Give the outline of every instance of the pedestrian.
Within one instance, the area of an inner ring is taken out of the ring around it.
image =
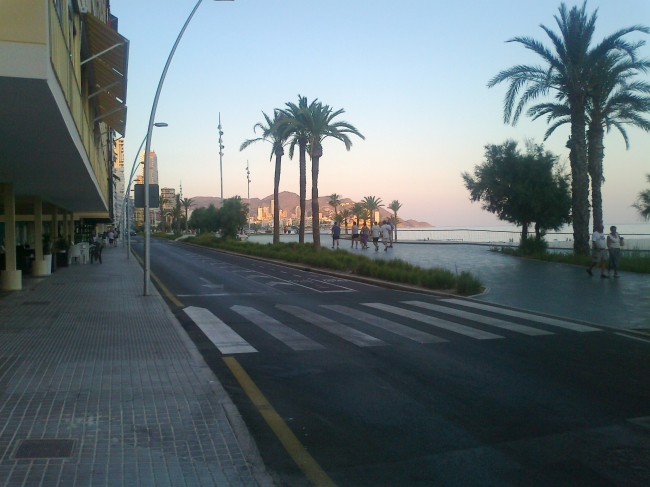
[[[116,229],[114,233],[114,247],[117,247],[118,245],[118,240],[120,236],[120,232],[119,229]]]
[[[391,228],[390,235],[390,243],[389,247],[392,248],[393,248],[393,236],[396,225],[396,223],[395,222],[395,226],[392,221],[389,218],[388,222]]]
[[[388,220],[386,219],[381,227],[382,235],[382,242],[384,246],[384,252],[385,250],[386,252],[389,247],[390,240],[391,238],[392,228]]]
[[[616,226],[610,226],[610,234],[607,235],[607,248],[609,252],[608,274],[613,269],[615,278],[620,277],[618,272],[619,268],[621,248],[624,244],[624,239],[617,232]]]
[[[107,236],[108,236],[108,240],[110,248],[111,247],[113,247],[114,241],[114,233],[112,229],[110,229]]]
[[[339,223],[335,221],[333,225],[331,230],[332,236],[332,249],[334,249],[336,244],[336,248],[339,248],[340,232],[340,227]]]
[[[370,230],[367,225],[365,221],[361,229],[361,233],[362,249],[368,250],[368,239],[370,234]]]
[[[378,243],[380,236],[382,232],[380,227],[377,222],[373,221],[373,224],[371,228],[372,237],[374,246],[375,246],[375,250],[377,251],[379,250]]]
[[[358,221],[353,221],[352,230],[351,248],[353,248],[356,242],[356,248],[358,248],[359,240],[359,230]]]
[[[607,278],[609,277],[605,272],[607,261],[606,238],[604,234],[604,226],[601,224],[597,224],[592,235],[592,260],[591,265],[587,269],[587,273],[591,276],[593,276],[592,269],[599,264],[601,267],[601,278]]]

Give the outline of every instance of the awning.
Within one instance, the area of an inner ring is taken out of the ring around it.
[[[94,86],[90,88],[89,98],[97,98],[98,113],[94,121],[102,121],[124,136],[125,132],[127,111],[126,102],[129,41],[91,14],[84,14],[85,26],[90,52],[90,56],[81,63],[91,63],[94,75]]]

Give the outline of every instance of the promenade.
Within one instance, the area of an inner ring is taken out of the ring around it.
[[[0,295],[0,485],[7,486],[273,486],[239,413],[190,340],[153,286],[149,297],[142,297],[142,271],[134,258],[128,260],[122,247],[103,251],[103,265],[73,265],[43,279],[24,279],[24,290]],[[69,440],[30,444],[29,440]]]

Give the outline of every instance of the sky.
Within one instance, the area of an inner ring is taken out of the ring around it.
[[[475,226],[500,224],[494,216],[482,210],[479,203],[471,203],[460,175],[483,161],[485,144],[499,144],[508,139],[542,141],[547,127],[545,120],[522,119],[515,127],[504,125],[502,105],[507,84],[488,89],[487,82],[497,73],[518,64],[539,64],[537,56],[518,44],[504,42],[515,36],[530,36],[550,45],[540,23],[557,31],[555,18],[560,1],[532,0],[453,1],[407,0],[400,2],[381,0],[241,0],[218,2],[204,0],[179,45],[167,75],[155,118],[169,127],[155,129],[151,146],[158,156],[160,186],[178,188],[182,181],[183,196],[220,196],[218,117],[221,113],[224,143],[223,170],[224,197],[247,196],[246,163],[251,169],[250,197],[265,197],[273,193],[274,164],[270,160],[270,144],[259,142],[240,152],[242,141],[256,137],[252,127],[287,102],[296,102],[299,94],[345,110],[340,119],[353,124],[365,137],[365,141],[355,137],[349,153],[339,141],[326,140],[320,166],[319,195],[336,193],[357,201],[372,194],[387,204],[395,198],[403,204],[400,217],[428,222],[436,226]],[[125,149],[126,165],[130,167],[145,134],[159,78],[175,39],[196,2],[192,0],[111,0],[112,13],[119,18],[119,32],[130,40]],[[621,224],[639,221],[631,203],[647,185],[644,174],[650,173],[650,135],[636,128],[628,128],[631,148],[627,152],[621,135],[614,131],[605,136],[604,221]],[[589,0],[588,12],[599,9],[595,41],[624,27],[640,24],[650,25],[649,0]],[[283,157],[280,190],[299,193],[298,160]],[[568,167],[567,128],[561,128],[544,144]],[[628,40],[650,40],[650,36],[630,35]],[[650,47],[642,47],[641,56],[650,58]]]

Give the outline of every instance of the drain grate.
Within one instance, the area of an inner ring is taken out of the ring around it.
[[[21,304],[25,305],[44,306],[51,304],[51,302],[49,301],[26,301]]]
[[[15,459],[33,459],[56,458],[71,458],[73,453],[75,444],[75,439],[26,439],[21,441],[14,456]]]

